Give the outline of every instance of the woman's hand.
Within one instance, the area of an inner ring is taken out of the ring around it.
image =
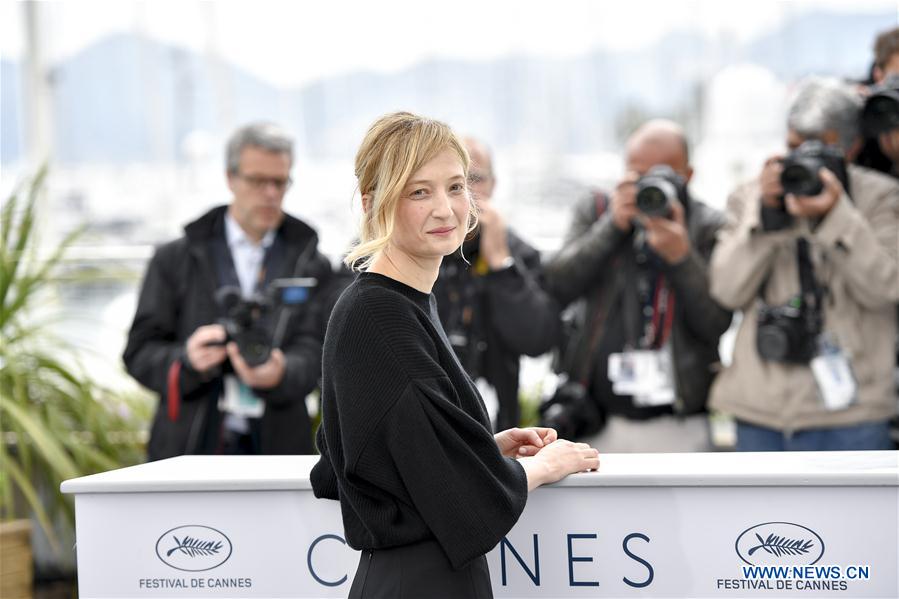
[[[565,440],[557,440],[546,445],[538,455],[521,459],[519,462],[523,467],[527,476],[529,492],[541,485],[555,482],[570,474],[599,469],[599,451],[585,443],[575,443]]]
[[[553,428],[535,427],[527,428],[513,428],[502,431],[494,435],[495,441],[503,456],[508,457],[528,457],[536,455],[543,447],[555,441],[558,437],[557,433]]]

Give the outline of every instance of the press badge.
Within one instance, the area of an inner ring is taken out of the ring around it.
[[[854,401],[857,390],[857,385],[847,356],[829,335],[822,335],[818,342],[818,354],[810,361],[810,366],[816,381],[820,397],[824,406],[830,410],[840,410],[845,409]]]
[[[643,407],[668,405],[673,403],[675,397],[670,352],[666,347],[661,350],[649,350],[631,351],[610,354],[608,362],[608,377],[612,384],[612,391],[618,395],[629,395],[633,397],[635,405]]]
[[[235,375],[226,375],[224,378],[224,390],[219,402],[219,409],[224,412],[237,416],[249,418],[258,418],[262,416],[264,411],[265,406],[264,402],[253,394],[252,389],[243,383]]]

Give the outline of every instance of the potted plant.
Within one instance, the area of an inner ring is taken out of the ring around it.
[[[59,525],[74,531],[74,507],[70,499],[59,492],[60,483],[67,479],[138,463],[143,459],[143,435],[148,409],[144,395],[116,393],[91,377],[79,364],[77,352],[54,336],[48,325],[45,303],[54,294],[63,270],[61,261],[68,247],[80,234],[80,230],[70,234],[46,256],[41,254],[36,236],[35,213],[47,171],[43,168],[33,179],[14,190],[0,211],[0,435],[0,518],[4,530],[14,531],[15,544],[20,546],[28,524],[9,524],[14,520],[33,520],[59,554]],[[3,579],[8,568],[21,572],[4,548]],[[0,594],[13,596],[5,586]]]

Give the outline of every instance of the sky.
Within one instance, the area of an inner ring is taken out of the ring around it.
[[[217,54],[276,85],[294,86],[352,70],[396,71],[430,58],[481,60],[517,54],[559,57],[583,54],[595,48],[632,49],[651,44],[670,31],[682,28],[697,28],[713,38],[744,41],[778,24],[782,20],[815,9],[860,12],[882,12],[899,7],[895,0],[744,1],[672,0],[591,1],[587,0],[455,0],[438,3],[419,0],[331,1],[237,0],[200,1],[194,0],[113,1],[71,0],[36,3],[48,62],[63,60],[107,34],[136,31],[165,42]],[[22,2],[2,0],[0,4],[0,53],[9,60],[22,57],[24,50],[24,22]]]

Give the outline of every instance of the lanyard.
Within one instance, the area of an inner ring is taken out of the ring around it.
[[[659,349],[666,343],[670,335],[673,324],[675,298],[664,276],[659,274],[656,281],[652,306],[652,316],[646,328],[645,341],[645,347],[649,349]]]

